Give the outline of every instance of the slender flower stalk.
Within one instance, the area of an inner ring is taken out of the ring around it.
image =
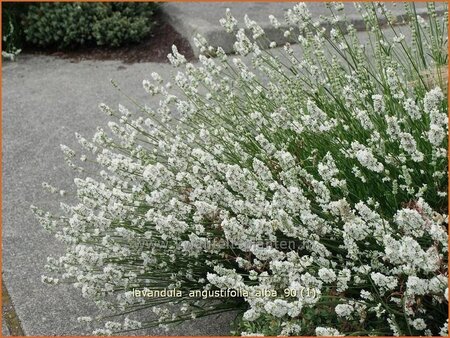
[[[93,333],[106,335],[168,325],[193,318],[238,310],[237,335],[447,335],[448,302],[447,89],[447,13],[439,16],[433,3],[427,5],[428,15],[418,16],[414,3],[407,3],[402,26],[383,3],[355,3],[368,29],[366,41],[346,19],[342,3],[329,3],[330,17],[315,19],[303,2],[286,12],[287,29],[271,15],[268,21],[284,35],[287,42],[277,50],[260,25],[246,15],[242,28],[228,9],[220,23],[228,33],[236,35],[235,55],[227,55],[200,36],[194,38],[201,52],[198,65],[187,62],[175,47],[168,58],[177,69],[172,83],[165,83],[158,73],[143,81],[144,90],[151,96],[160,96],[160,105],[149,108],[130,99],[132,107],[99,105],[102,111],[112,117],[108,132],[100,127],[91,142],[77,134],[83,154],[62,145],[66,162],[80,174],[75,181],[78,203],[70,205],[62,203],[60,216],[32,207],[41,224],[67,245],[67,254],[47,261],[52,276],[44,276],[42,281],[50,284],[69,283],[110,314],[104,318],[79,317],[82,322],[104,324]],[[151,308],[157,319],[139,320],[139,312]],[[82,169],[84,162],[95,163],[98,170],[91,174]],[[45,182],[44,187],[52,193],[65,194]],[[126,315],[125,320],[110,321],[115,316]]]

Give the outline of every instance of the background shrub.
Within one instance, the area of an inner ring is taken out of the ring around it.
[[[119,46],[126,43],[139,41],[149,33],[154,25],[153,15],[157,7],[156,3],[41,3],[30,5],[22,22],[26,41],[38,46],[45,47],[67,48],[85,44],[91,44],[113,46]]]
[[[92,34],[97,44],[100,45],[119,46],[123,42],[137,42],[141,40],[143,36],[149,32],[151,27],[149,26],[147,17],[127,17],[116,11],[112,16],[96,22],[92,28]]]

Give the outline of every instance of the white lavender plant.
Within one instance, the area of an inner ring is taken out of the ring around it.
[[[109,124],[110,133],[99,128],[92,141],[76,135],[87,157],[99,165],[95,176],[84,175],[74,151],[63,147],[67,162],[82,175],[76,179],[78,205],[61,204],[62,215],[55,215],[33,208],[41,224],[68,245],[66,256],[49,259],[48,267],[57,277],[43,277],[43,281],[52,284],[60,282],[71,283],[102,309],[129,315],[124,322],[108,322],[94,334],[111,334],[179,322],[192,318],[236,310],[241,312],[238,334],[309,335],[447,335],[448,302],[447,91],[447,13],[438,16],[434,3],[427,4],[428,14],[418,17],[414,3],[404,4],[407,16],[398,19],[381,3],[359,3],[355,5],[368,27],[368,42],[361,43],[357,30],[346,21],[342,3],[330,4],[329,18],[313,19],[305,4],[299,3],[286,13],[285,43],[281,50],[263,49],[276,46],[257,23],[245,16],[246,30],[240,28],[229,10],[220,24],[236,36],[235,55],[226,55],[222,48],[211,47],[201,35],[195,39],[201,52],[197,66],[188,62],[174,47],[169,59],[179,70],[173,82],[183,95],[175,95],[156,73],[142,83],[148,94],[161,96],[161,102],[152,110],[136,103],[131,110],[120,105],[117,110],[102,104],[99,108],[117,120]],[[189,296],[189,290],[234,290],[243,293],[244,297],[213,299]],[[134,297],[133,289],[151,292],[163,289],[179,289],[184,293],[177,297]],[[150,307],[159,319],[139,322],[130,318],[136,313]],[[268,18],[275,28],[283,27],[272,15]],[[315,290],[311,297],[301,290]],[[59,192],[48,184],[49,191]]]

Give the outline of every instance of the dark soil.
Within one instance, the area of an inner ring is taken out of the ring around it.
[[[24,53],[47,55],[55,56],[72,60],[76,62],[83,60],[119,60],[125,63],[152,62],[161,62],[168,63],[167,55],[171,52],[172,45],[176,45],[179,52],[185,56],[188,61],[192,61],[195,57],[188,41],[179,34],[165,19],[163,15],[157,14],[155,17],[156,24],[149,36],[139,43],[135,44],[130,44],[120,47],[84,46],[69,50],[58,50],[54,48],[41,48],[29,46],[23,49]]]

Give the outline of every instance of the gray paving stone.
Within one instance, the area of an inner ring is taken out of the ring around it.
[[[141,102],[151,105],[157,103],[148,96],[142,88],[142,80],[155,70],[165,75],[172,66],[165,64],[141,63],[125,66],[121,63],[112,61],[71,63],[70,61],[49,57],[20,55],[19,62],[3,62],[3,267],[4,280],[26,335],[79,335],[92,333],[82,325],[77,323],[76,317],[99,314],[93,304],[83,299],[78,291],[69,286],[50,287],[41,283],[41,275],[45,272],[46,256],[57,256],[63,252],[63,246],[41,228],[30,211],[30,205],[35,204],[50,211],[59,205],[58,199],[45,193],[40,186],[43,180],[63,189],[70,190],[75,175],[65,164],[58,145],[76,146],[74,133],[79,132],[91,138],[97,126],[105,126],[109,119],[96,108],[101,101],[113,106],[127,101],[110,84],[109,79],[115,79],[122,89]],[[158,330],[149,330],[139,334],[220,335],[229,334],[229,325],[232,315],[212,319],[205,318],[178,326],[166,333]]]
[[[230,8],[232,14],[239,22],[238,27],[244,27],[244,15],[246,14],[263,27],[269,39],[279,44],[284,41],[282,33],[271,26],[268,19],[268,15],[272,14],[283,24],[284,13],[289,9],[293,7],[295,3],[287,2],[198,2],[191,3],[187,2],[169,2],[162,5],[163,11],[177,31],[183,35],[191,44],[195,53],[199,53],[193,42],[194,35],[199,33],[205,37],[212,46],[216,47],[221,46],[228,53],[233,51],[233,45],[234,39],[232,35],[225,32],[219,23],[220,18],[224,17],[226,8]],[[365,25],[359,14],[351,3],[345,4],[345,13],[358,30],[365,30]],[[308,6],[313,17],[317,18],[321,15],[329,15],[329,11],[326,7],[324,2],[309,2]],[[395,16],[399,17],[405,13],[403,3],[396,4],[388,3],[387,6]],[[425,2],[416,2],[418,13],[423,13],[426,8]],[[449,7],[444,3],[438,3],[437,8],[441,10]]]
[[[2,336],[10,336],[9,330],[8,329],[4,320],[2,320]]]

